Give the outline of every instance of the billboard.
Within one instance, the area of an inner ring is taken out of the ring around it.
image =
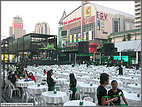
[[[70,43],[72,43],[72,35],[70,35]]]
[[[79,33],[78,36],[78,42],[82,41],[81,40],[81,33]]]
[[[8,61],[8,54],[3,55],[5,54],[1,54],[1,59],[2,61]],[[9,55],[9,60],[11,61],[15,56],[16,55],[10,54]],[[4,56],[5,56],[5,60],[4,60]]]
[[[86,41],[86,32],[84,32],[84,36],[83,41]]]
[[[23,28],[23,23],[14,23],[14,28]]]
[[[86,8],[86,17],[92,16],[91,15],[91,6],[87,7]]]
[[[76,44],[76,34],[74,34],[74,41]]]
[[[100,20],[97,20],[97,30],[100,30]]]

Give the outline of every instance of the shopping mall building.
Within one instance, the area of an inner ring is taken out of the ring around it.
[[[123,31],[128,30],[134,29],[134,16],[129,14],[112,9],[99,5],[92,3],[87,3],[85,4],[84,5],[84,19],[83,32],[83,37],[81,37],[81,10],[82,10],[81,6],[80,6],[67,15],[63,14],[60,21],[59,20],[58,37],[58,45],[61,47],[65,46],[70,47],[75,46],[81,41],[89,41],[89,45],[92,46],[97,47],[95,46],[103,41],[107,40],[108,36],[112,33],[119,32]],[[96,49],[95,50],[96,52]]]

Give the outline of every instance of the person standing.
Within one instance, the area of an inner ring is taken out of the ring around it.
[[[48,87],[48,91],[54,91],[54,87],[56,83],[56,81],[53,81],[55,80],[51,77],[53,74],[53,70],[51,68],[47,73],[47,81]]]
[[[122,95],[122,98],[126,105],[128,106],[128,102],[126,100],[126,98],[125,98],[122,90],[117,88],[118,86],[118,84],[116,80],[113,80],[111,83],[112,89],[108,91],[108,96],[110,96],[109,99],[113,98],[118,97],[118,100],[114,102],[111,102],[111,105],[115,106],[116,105],[120,106],[121,104],[120,96],[121,97]]]
[[[69,84],[70,89],[73,93],[71,99],[71,100],[75,100],[75,95],[77,87],[76,89],[76,87],[77,81],[73,73],[72,73],[69,75],[70,79],[70,86]]]
[[[109,84],[109,75],[105,73],[102,73],[100,76],[100,84],[98,88],[97,89],[97,93],[98,105],[104,106],[109,105],[107,104],[113,101],[117,101],[119,99],[117,97],[109,100],[107,100],[108,96],[107,95],[107,89],[106,91],[105,86]]]

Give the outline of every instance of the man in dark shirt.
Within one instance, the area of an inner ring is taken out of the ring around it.
[[[118,98],[117,97],[109,100],[107,100],[108,96],[107,95],[107,90],[105,89],[105,85],[108,85],[109,83],[109,75],[105,73],[102,73],[100,76],[100,84],[98,88],[97,89],[97,94],[98,104],[101,105],[109,105],[107,104],[113,101],[116,101]]]
[[[118,97],[118,100],[114,102],[111,102],[111,105],[121,105],[121,102],[120,97],[122,96],[123,99],[126,105],[128,105],[128,104],[125,98],[122,90],[117,88],[118,83],[116,82],[118,81],[114,80],[112,82],[111,81],[112,89],[108,91],[108,95],[110,98],[109,99],[113,98]]]

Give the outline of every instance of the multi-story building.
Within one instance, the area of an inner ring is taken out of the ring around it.
[[[16,39],[22,37],[26,32],[23,28],[23,22],[22,18],[18,17],[20,16],[15,16],[17,17],[14,17],[12,23],[12,27],[9,27],[9,37],[14,37]]]
[[[50,29],[48,23],[44,22],[42,23],[37,23],[35,27],[35,31],[33,31],[34,33],[43,34],[50,34]]]
[[[141,28],[141,1],[135,1],[135,18],[134,23],[135,29]]]
[[[62,20],[62,24],[60,19],[59,30],[58,35],[61,40],[57,40],[61,42],[57,44],[60,44],[62,48],[62,46],[73,46],[77,44],[81,41],[88,41],[91,43],[88,45],[96,44],[94,43],[99,43],[98,41],[104,40],[108,38],[108,37],[111,33],[120,32],[122,31],[134,29],[134,15],[132,15],[122,12],[112,9],[99,5],[92,3],[85,3],[84,6],[84,13],[83,11],[84,16],[83,35],[81,35],[81,6],[80,6],[74,10],[69,14],[61,18]]]

